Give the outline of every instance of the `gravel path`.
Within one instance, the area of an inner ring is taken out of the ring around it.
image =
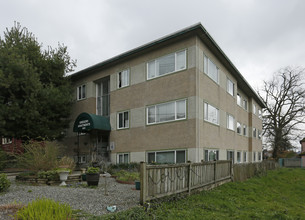
[[[37,198],[48,198],[57,201],[69,204],[74,209],[79,209],[85,212],[95,215],[101,215],[107,213],[106,207],[112,205],[116,205],[118,211],[125,210],[138,205],[140,196],[140,191],[135,189],[135,185],[121,184],[116,182],[114,178],[107,178],[107,195],[105,195],[105,178],[100,178],[99,186],[95,189],[78,187],[77,188],[73,187],[45,186],[34,186],[18,183],[15,182],[15,177],[9,177],[12,183],[11,186],[7,192],[0,194],[0,206],[10,204],[15,202],[25,204]],[[3,219],[0,212],[0,219]]]

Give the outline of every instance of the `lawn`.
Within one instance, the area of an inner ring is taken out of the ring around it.
[[[209,191],[204,191],[200,193],[178,200],[174,198],[167,202],[151,204],[151,208],[145,211],[144,207],[137,207],[130,210],[93,218],[91,219],[214,219],[291,219],[305,219],[305,169],[289,169],[283,168],[278,170],[268,171],[267,176],[260,177],[256,177],[244,182],[240,182],[228,183]]]

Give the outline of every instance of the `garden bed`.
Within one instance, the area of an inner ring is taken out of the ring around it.
[[[58,185],[62,182],[59,180],[51,180],[43,178],[38,178],[37,176],[31,175],[26,176],[18,175],[16,177],[16,181],[18,182],[41,185]],[[79,182],[81,182],[81,175],[79,174],[73,174],[68,176],[68,180],[64,182],[66,182],[68,184]]]

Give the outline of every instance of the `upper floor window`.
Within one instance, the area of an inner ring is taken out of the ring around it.
[[[204,154],[205,161],[214,161],[219,160],[219,150],[206,150],[205,149]]]
[[[227,128],[234,131],[234,117],[232,115],[228,114],[227,115]]]
[[[117,125],[118,129],[129,128],[129,111],[123,111],[125,112],[121,112],[117,113],[117,121],[118,119]]]
[[[152,124],[165,122],[169,121],[173,121],[177,120],[186,119],[186,100],[178,100],[180,101],[176,101],[165,103],[160,104],[148,107],[147,108],[147,124]]]
[[[77,88],[77,100],[85,99],[86,97],[86,85],[82,85],[78,87]]]
[[[124,70],[118,73],[118,78],[117,76],[118,81],[117,84],[118,82],[117,86],[118,84],[118,88],[122,88],[125,87],[129,85],[129,69],[125,70]]]
[[[227,82],[227,91],[230,95],[234,96],[234,84],[228,77]]]
[[[210,105],[206,103],[204,103],[204,120],[208,121],[214,124],[219,124],[219,110],[211,105]]]
[[[253,137],[256,138],[256,128],[253,128]]]
[[[152,61],[148,62],[147,65],[147,79],[151,79],[162,76],[163,75],[175,72],[181,70],[186,69],[186,50],[182,50],[184,51],[181,51],[164,56]]]
[[[237,93],[237,105],[242,106],[241,99],[241,97],[239,93]]]
[[[246,136],[247,136],[247,126],[245,125],[243,125],[243,135]]]
[[[241,134],[241,129],[242,131],[241,124],[242,123],[237,122],[236,129],[238,134]]]
[[[253,114],[256,114],[256,106],[257,105],[253,104]]]
[[[219,70],[217,66],[205,55],[204,56],[204,73],[208,75],[211,79],[217,83],[218,83],[219,78],[219,74],[218,72]]]
[[[260,108],[258,111],[259,118],[262,119],[262,110]]]
[[[248,106],[248,102],[245,98],[243,101],[243,107],[247,112]]]

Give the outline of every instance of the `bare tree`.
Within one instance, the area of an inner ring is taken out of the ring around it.
[[[263,130],[267,143],[273,148],[273,158],[277,159],[278,153],[289,149],[293,148],[291,141],[296,140],[299,138],[302,123],[305,124],[305,83],[304,81],[305,69],[298,67],[294,68],[290,67],[286,67],[275,73],[272,80],[268,81],[264,81],[264,85],[262,89],[258,94],[267,107],[264,111],[263,118]]]

